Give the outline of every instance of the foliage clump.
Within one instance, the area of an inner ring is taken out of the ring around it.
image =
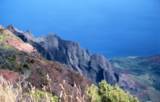
[[[7,38],[8,37],[4,34],[0,33],[0,47],[6,49],[12,49],[12,47],[4,43]]]
[[[0,42],[3,42],[5,39],[5,35],[4,34],[0,34]]]
[[[30,70],[30,62],[28,60],[27,54],[23,53],[24,52],[19,52],[14,49],[5,49],[5,48],[0,46],[0,69],[7,69],[18,72],[25,74],[23,73],[27,70]]]
[[[117,86],[115,85],[116,86],[112,86],[105,81],[103,81],[99,83],[98,86],[92,85],[87,89],[87,95],[89,96],[89,100],[92,102],[139,102],[137,98],[131,95],[123,90]]]
[[[36,89],[33,91],[31,91],[30,95],[32,96],[32,100],[35,102],[42,102],[40,101],[49,102],[58,102],[58,97],[53,95],[50,93],[45,91],[41,91],[41,90]]]

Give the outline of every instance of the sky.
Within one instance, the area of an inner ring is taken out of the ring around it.
[[[58,34],[61,38],[69,40],[76,41],[84,48],[88,49],[94,53],[99,53],[109,57],[124,56],[146,56],[151,55],[160,54],[160,0],[0,0],[0,11],[1,9],[0,18],[0,24],[4,26],[11,24],[20,29],[25,31],[29,30],[36,36],[40,36],[45,35],[50,33],[54,33]]]

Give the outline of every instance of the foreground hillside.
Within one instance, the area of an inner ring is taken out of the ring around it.
[[[0,82],[0,90],[1,92],[0,97],[0,101],[5,102],[138,102],[138,100],[134,97],[128,93],[124,91],[117,86],[112,86],[105,82],[106,81],[101,82],[98,86],[95,85],[89,80],[80,73],[79,73],[68,66],[54,61],[49,61],[43,58],[37,51],[38,50],[28,43],[22,40],[12,32],[7,29],[0,27],[0,76],[2,76]],[[107,68],[106,71],[110,71]]]

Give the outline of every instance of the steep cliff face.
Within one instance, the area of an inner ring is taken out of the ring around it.
[[[36,44],[38,44],[34,46],[37,48],[39,52],[43,54],[44,57],[50,60],[58,61],[67,65],[68,65],[81,74],[86,76],[94,82],[98,82],[102,80],[106,80],[110,83],[112,84],[116,82],[116,77],[115,79],[114,73],[110,64],[105,58],[105,57],[100,55],[90,54],[87,50],[80,48],[79,44],[71,41],[67,41],[63,40],[57,36],[55,35],[49,35],[40,39],[36,40]],[[40,49],[41,48],[43,49]]]
[[[113,84],[117,82],[117,77],[115,77],[115,74],[111,65],[104,56],[100,55],[94,54],[89,53],[89,51],[84,49],[80,48],[79,44],[75,42],[69,41],[64,40],[59,37],[55,35],[50,35],[43,37],[35,39],[33,39],[27,35],[23,32],[18,32],[20,31],[16,29],[12,26],[10,26],[7,28],[18,36],[24,41],[29,41],[46,59],[60,62],[67,65],[74,70],[75,70],[81,74],[81,75],[85,75],[86,77],[90,79],[94,82],[99,82],[102,80],[106,80],[111,84]]]

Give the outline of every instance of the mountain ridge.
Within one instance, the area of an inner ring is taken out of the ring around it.
[[[37,39],[34,40],[34,38],[30,39],[29,37],[29,40],[27,35],[26,37],[26,33],[22,32],[18,32],[20,31],[18,30],[11,25],[6,28],[17,35],[15,36],[19,36],[23,41],[31,43],[42,55],[44,57],[49,60],[57,61],[65,64],[72,68],[72,69],[77,71],[82,75],[84,75],[91,80],[96,83],[97,82],[99,82],[103,80],[107,80],[110,84],[114,84],[116,83],[118,78],[115,75],[115,74],[111,65],[108,61],[104,56],[95,54],[91,54],[88,50],[80,48],[79,44],[75,42],[71,41],[64,40],[59,37],[56,35],[51,35],[45,36],[41,38]]]

